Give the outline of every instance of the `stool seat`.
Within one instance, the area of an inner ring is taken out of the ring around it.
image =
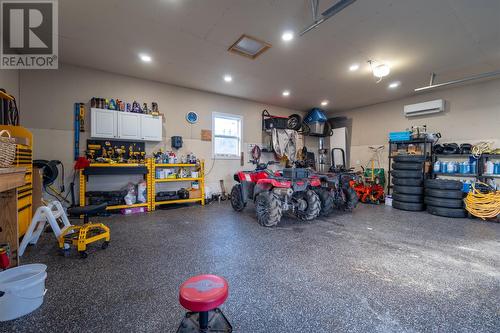
[[[103,204],[95,205],[90,205],[79,207],[72,207],[67,210],[69,214],[73,216],[82,215],[92,216],[101,213],[105,211],[108,205],[107,203],[101,203]]]
[[[181,305],[188,310],[195,312],[204,312],[212,310],[224,303],[228,296],[228,283],[224,278],[214,275],[200,275],[189,278],[181,285],[179,293],[179,300]]]

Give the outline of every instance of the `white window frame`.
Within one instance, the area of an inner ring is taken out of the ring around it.
[[[213,159],[238,160],[241,158],[242,145],[243,137],[243,116],[234,114],[223,113],[217,112],[212,112],[212,155]],[[215,135],[215,118],[220,118],[233,119],[239,121],[239,136],[231,136]],[[239,142],[238,147],[238,155],[215,154],[215,137],[237,138]]]

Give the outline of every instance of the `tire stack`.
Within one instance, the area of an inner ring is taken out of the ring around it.
[[[411,211],[424,211],[424,195],[423,170],[425,159],[425,157],[421,156],[403,155],[394,157],[392,165],[392,169],[391,173],[393,186],[392,203],[392,207],[402,210]]]
[[[467,212],[464,208],[462,185],[461,181],[438,179],[427,179],[425,182],[425,202],[427,206],[427,212],[434,215],[457,218],[463,218],[467,216]]]

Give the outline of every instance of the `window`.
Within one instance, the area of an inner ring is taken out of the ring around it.
[[[213,157],[217,159],[240,159],[242,134],[242,125],[243,117],[231,114],[215,113],[212,114],[212,128],[213,138],[212,142],[213,148]]]

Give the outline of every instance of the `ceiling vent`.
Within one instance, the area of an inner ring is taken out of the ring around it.
[[[234,44],[229,47],[228,51],[247,57],[253,59],[257,58],[260,55],[267,50],[272,47],[272,45],[251,36],[243,34]]]

